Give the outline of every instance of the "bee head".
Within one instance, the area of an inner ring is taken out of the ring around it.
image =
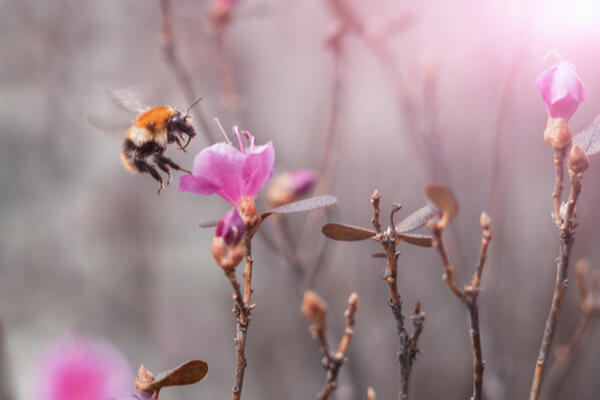
[[[187,113],[183,114],[180,110],[176,110],[170,119],[170,123],[174,129],[184,134],[187,134],[190,138],[195,136],[196,134],[195,130],[191,123],[191,117]]]

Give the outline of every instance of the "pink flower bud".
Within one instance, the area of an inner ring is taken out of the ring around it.
[[[575,66],[565,61],[560,62],[560,63],[550,67],[543,72],[537,77],[536,84],[541,94],[548,113],[551,118],[559,118],[568,121],[574,113],[581,102],[587,99],[587,93],[579,77],[576,72]]]
[[[236,209],[232,208],[224,215],[217,225],[215,235],[217,237],[221,237],[228,246],[232,246],[238,244],[243,237],[245,230],[245,226],[244,222],[238,213]]]
[[[296,170],[294,171],[286,172],[279,175],[274,179],[273,183],[269,185],[266,196],[271,206],[275,207],[292,202],[303,196],[309,192],[313,186],[316,180],[316,176],[313,171],[305,170]]]
[[[245,247],[243,239],[245,232],[245,224],[243,220],[236,209],[231,208],[218,223],[211,248],[212,253],[218,265],[227,270],[231,269],[237,266],[244,256],[245,252]]]

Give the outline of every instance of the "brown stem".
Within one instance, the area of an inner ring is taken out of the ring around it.
[[[582,181],[582,173],[575,174],[569,171],[571,188],[568,201],[566,214],[560,226],[560,236],[559,255],[557,261],[557,271],[551,306],[546,322],[543,336],[535,368],[529,399],[534,400],[538,399],[544,375],[545,367],[551,347],[559,316],[560,311],[568,283],[567,274],[570,253],[574,238],[574,214],[576,201],[581,191]],[[557,155],[559,151],[555,153],[555,165],[557,174],[556,183],[559,193],[562,189],[562,165],[559,167],[556,163],[556,159],[564,159],[564,151],[562,157]],[[555,208],[557,197],[553,194]],[[561,219],[560,213],[556,213],[555,217]],[[559,172],[561,176],[559,181]]]
[[[381,197],[380,193],[376,190],[375,190],[371,197],[371,201],[373,213],[371,220],[371,222],[377,232],[380,233],[382,232],[382,228],[380,222],[379,223],[380,207],[380,203]]]
[[[358,296],[353,292],[348,299],[348,307],[345,313],[345,328],[344,333],[338,345],[336,354],[331,354],[328,349],[325,339],[325,334],[324,323],[319,330],[317,337],[319,341],[321,349],[325,356],[324,364],[327,371],[325,381],[321,390],[315,399],[320,400],[327,400],[337,386],[337,380],[341,366],[346,362],[345,355],[352,336],[355,322],[355,314],[358,308]]]
[[[447,284],[453,294],[462,301],[465,301],[464,294],[461,290],[457,287],[453,272],[454,268],[450,263],[444,246],[441,237],[442,231],[435,226],[433,233],[434,233],[434,237],[432,241],[432,245],[437,251],[441,261],[444,271],[443,279]]]
[[[181,63],[177,54],[173,26],[170,0],[159,0],[160,4],[161,14],[162,48],[167,62],[176,78],[180,87],[183,92],[188,104],[192,104],[197,98],[190,76]],[[202,111],[201,107],[197,106],[192,109],[194,117],[201,125],[201,130],[209,144],[214,141],[211,131]]]
[[[486,259],[488,246],[491,239],[490,224],[489,217],[484,213],[481,218],[482,234],[481,245],[479,257],[470,286],[466,286],[464,290],[460,290],[456,284],[453,273],[453,267],[450,263],[445,250],[442,239],[442,230],[434,223],[430,224],[434,234],[433,246],[437,251],[443,267],[445,271],[443,278],[454,295],[458,297],[466,306],[468,311],[470,327],[469,331],[472,345],[473,359],[473,392],[471,400],[481,400],[483,395],[483,380],[485,365],[482,353],[481,337],[479,319],[479,313],[477,301],[480,289],[480,282],[484,264]]]
[[[251,239],[252,238],[248,237],[246,243],[247,243],[245,260],[244,265],[244,270],[243,274],[244,282],[244,302],[247,307],[250,307],[251,297],[253,291],[251,282],[252,278],[252,274],[253,266],[254,259],[252,254]]]
[[[236,359],[235,382],[232,391],[232,400],[240,400],[241,396],[245,371],[247,365],[247,361],[245,357],[246,335],[250,320],[253,307],[251,303],[252,286],[251,282],[252,276],[253,260],[251,242],[252,234],[246,233],[246,251],[244,271],[243,275],[244,281],[244,286],[243,301],[240,302],[241,295],[239,285],[235,279],[230,279],[235,290],[234,297],[236,301],[234,308],[234,313],[236,317],[236,335],[234,339],[234,344],[236,355]]]
[[[483,390],[483,375],[485,366],[485,362],[483,361],[481,341],[480,336],[479,319],[478,310],[477,299],[476,295],[473,299],[466,303],[469,311],[470,333],[473,351],[474,374],[473,385],[473,393],[472,400],[479,400],[482,398]]]
[[[554,154],[554,163],[556,175],[555,176],[555,184],[554,191],[552,195],[553,199],[554,215],[556,221],[560,221],[560,211],[561,199],[564,186],[563,180],[564,170],[564,159],[566,154],[567,148],[560,150],[556,150]]]

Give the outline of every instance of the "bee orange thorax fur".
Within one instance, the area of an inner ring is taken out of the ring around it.
[[[166,129],[168,122],[169,118],[174,112],[173,108],[166,106],[158,106],[147,111],[138,117],[135,126],[139,128],[149,128],[153,123],[154,127],[152,130],[159,132]]]

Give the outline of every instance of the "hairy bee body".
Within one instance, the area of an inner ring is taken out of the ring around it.
[[[185,150],[191,138],[196,134],[191,122],[191,118],[176,108],[165,106],[159,106],[142,113],[129,128],[122,146],[120,158],[125,168],[132,172],[147,173],[160,183],[159,194],[164,186],[163,181],[155,166],[157,166],[169,176],[168,184],[171,180],[170,167],[176,170],[188,171],[182,168],[164,154],[169,144],[176,142],[181,150]],[[187,143],[183,146],[181,142],[184,138],[184,134],[188,136]]]

